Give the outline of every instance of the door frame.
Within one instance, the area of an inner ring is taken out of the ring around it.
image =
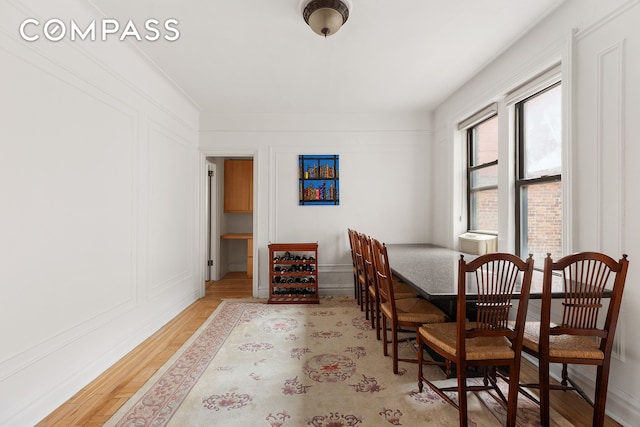
[[[208,280],[219,280],[219,253],[220,247],[219,243],[220,229],[220,223],[218,213],[218,180],[217,165],[207,159],[207,186],[208,190],[206,195],[207,199],[206,205],[208,238],[207,263],[211,262],[207,272]]]
[[[219,246],[220,234],[219,225],[215,230],[211,229],[211,239],[208,238],[208,223],[210,222],[208,214],[208,166],[210,157],[240,157],[253,158],[253,222],[252,226],[253,238],[253,257],[252,292],[253,296],[258,296],[258,283],[259,279],[258,274],[259,266],[258,249],[260,245],[260,231],[257,226],[259,215],[258,195],[260,191],[260,186],[258,176],[259,154],[257,150],[245,150],[219,149],[221,150],[201,148],[199,161],[201,173],[200,185],[202,190],[199,192],[200,198],[199,202],[201,218],[198,235],[200,236],[200,255],[199,257],[201,268],[202,297],[204,294],[205,280],[207,276],[208,246],[209,244],[208,240],[217,242],[217,251],[215,255],[218,259],[214,259],[214,264],[219,264]],[[216,224],[220,224],[219,223],[219,218],[216,214]],[[218,214],[222,211],[218,203]],[[220,180],[216,180],[219,186]]]

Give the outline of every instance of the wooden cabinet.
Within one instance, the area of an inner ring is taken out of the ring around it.
[[[247,239],[247,274],[249,278],[253,277],[253,239],[251,235],[251,238]]]
[[[317,272],[317,243],[306,243],[294,244],[269,244],[270,268],[270,275],[269,303],[319,303]]]
[[[253,159],[226,159],[224,163],[224,213],[253,213]]]

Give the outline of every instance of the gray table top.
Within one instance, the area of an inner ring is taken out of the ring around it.
[[[478,256],[467,254],[454,250],[430,244],[387,244],[387,249],[391,271],[408,284],[412,286],[426,299],[457,299],[458,278],[458,263],[462,254],[467,262]],[[541,298],[542,290],[542,272],[536,270],[533,275],[530,294],[530,298]],[[467,291],[467,299],[473,299],[476,292],[471,282]],[[557,281],[558,289],[554,288],[554,293],[558,292],[558,297],[561,293],[561,282]]]

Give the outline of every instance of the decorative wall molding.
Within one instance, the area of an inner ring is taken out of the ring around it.
[[[600,252],[610,253],[614,258],[619,257],[625,252],[625,213],[626,209],[625,190],[625,133],[624,129],[625,103],[624,95],[626,90],[625,71],[626,41],[622,40],[598,52],[596,59],[597,67],[597,119],[596,123],[597,167],[597,223],[596,246]],[[612,353],[612,357],[624,362],[626,360],[625,317],[621,313]]]
[[[0,361],[0,382],[76,341],[89,334],[133,307],[136,301],[136,292],[137,280],[135,267],[137,240],[136,232],[137,216],[137,207],[133,196],[131,202],[131,222],[132,226],[129,231],[132,250],[131,269],[128,274],[130,281],[129,292],[116,302],[98,312],[91,313],[88,317],[74,320],[74,324],[25,349],[19,351],[4,360]],[[55,80],[85,97],[90,102],[95,102],[122,117],[123,122],[129,123],[131,131],[129,135],[128,148],[132,170],[126,172],[130,175],[129,182],[131,194],[135,196],[138,183],[138,166],[136,161],[138,146],[139,115],[133,106],[124,100],[114,98],[99,88],[69,74],[64,67],[60,67],[58,63],[49,63],[47,59],[30,49],[23,48],[18,51],[11,49],[3,49],[2,51]]]
[[[120,84],[126,87],[128,92],[135,94],[167,116],[187,129],[195,130],[198,123],[190,123],[178,114],[174,106],[162,103],[150,93],[151,88],[144,88],[136,82],[126,77],[109,63],[108,57],[96,50],[103,47],[96,43],[85,44],[72,42],[65,38],[55,44],[63,46],[67,49],[71,49],[96,66]],[[128,46],[126,54],[132,59],[153,69],[159,79],[170,85],[177,95],[173,100],[180,98],[186,101],[184,106],[188,105],[196,111],[200,110],[199,106],[185,94],[183,90],[161,70],[153,61],[149,61],[136,44],[130,40],[117,43]],[[56,55],[52,55],[45,47],[51,47],[46,44],[40,43],[29,43],[30,49],[65,70],[71,75],[92,85],[101,90],[105,90],[104,76],[98,76],[94,73],[88,75],[79,73],[73,68],[64,63],[60,63],[59,59]],[[22,16],[28,16],[38,18],[42,21],[46,19],[39,13],[17,0],[6,0],[7,4]],[[8,32],[0,26],[0,33],[4,33],[24,49],[25,43],[19,36],[17,29],[13,32]],[[89,0],[93,14],[89,17],[104,17],[95,5]],[[89,11],[85,9],[80,13],[85,14]],[[119,97],[114,94],[110,94],[116,98]],[[91,45],[91,49],[86,48]]]
[[[194,257],[193,226],[192,222],[196,188],[192,184],[195,178],[193,168],[189,169],[188,165],[193,164],[189,141],[164,124],[153,119],[149,119],[148,146],[149,172],[148,183],[149,205],[147,222],[149,229],[148,240],[169,231],[163,227],[156,230],[150,229],[154,224],[154,215],[163,215],[165,210],[153,205],[155,193],[154,189],[156,184],[162,177],[166,177],[167,181],[162,189],[163,193],[172,200],[165,199],[158,201],[172,204],[175,208],[179,208],[184,216],[181,220],[182,224],[185,228],[181,234],[175,229],[174,239],[182,235],[184,247],[178,247],[168,242],[162,242],[155,244],[150,240],[146,243],[149,254],[148,274],[151,297],[156,296],[170,288],[181,284],[193,275]],[[171,259],[182,259],[183,264],[175,271],[165,277],[159,278],[154,278],[154,273],[167,264],[156,265],[157,260],[153,258],[160,246],[166,251],[174,254]],[[176,187],[171,195],[166,193],[177,180],[182,180],[178,183],[182,191]],[[161,161],[168,161],[172,164],[153,164],[155,157]],[[186,200],[178,200],[181,196]],[[160,154],[161,149],[166,152]]]
[[[43,311],[30,313],[30,323],[39,330],[17,329],[23,333],[7,343],[0,360],[0,389],[13,391],[3,395],[0,425],[33,425],[66,400],[197,298],[199,289],[194,261],[196,233],[195,190],[197,186],[194,169],[198,139],[198,111],[129,47],[120,43],[91,45],[64,41],[56,43],[27,43],[20,39],[16,27],[24,16],[40,18],[61,6],[48,2],[6,0],[0,4],[0,47],[5,83],[12,84],[13,75],[29,97],[3,90],[8,111],[17,112],[18,124],[2,127],[9,135],[22,136],[22,150],[14,140],[10,142],[17,153],[33,152],[38,166],[49,161],[49,171],[55,170],[60,183],[78,183],[78,192],[60,185],[48,192],[53,203],[69,201],[68,208],[78,207],[78,232],[71,225],[60,253],[66,255],[60,268],[50,268],[59,275],[54,281],[42,267],[32,277],[34,302],[44,302],[47,313],[58,310],[61,318],[54,318]],[[171,207],[172,213],[184,209],[190,265],[181,269],[183,287],[176,286],[150,304],[146,298],[149,287],[147,231],[143,223],[148,201],[148,143],[151,121],[161,124],[180,141],[186,152],[178,159],[188,172],[183,180],[189,191],[186,209]],[[74,1],[65,6],[68,13],[86,17],[91,8]],[[90,219],[105,230],[94,237],[81,232],[91,228]],[[58,209],[53,220],[67,224],[63,209]],[[34,166],[21,154],[22,163],[16,166],[26,169]],[[34,103],[33,111],[18,110],[28,101]],[[32,180],[15,186],[26,192]],[[13,283],[16,295],[26,288]],[[88,267],[95,276],[84,281]],[[30,220],[28,216],[21,225],[27,230]],[[26,237],[44,238],[31,231]],[[51,301],[45,301],[47,291],[54,296]],[[41,180],[50,188],[56,182]],[[97,212],[105,207],[105,218]]]
[[[597,241],[598,250],[602,251],[614,249],[620,256],[624,249],[625,173],[624,101],[625,85],[625,41],[622,40],[598,53],[597,58],[597,125],[597,197],[598,203],[597,222],[598,226]],[[605,235],[610,236],[615,236],[617,243],[616,248],[605,248],[603,241]],[[616,225],[615,231],[606,226],[612,223]],[[616,211],[612,214],[608,214],[612,210]]]
[[[572,178],[574,175],[574,158],[572,154],[575,146],[574,136],[575,136],[573,119],[575,111],[574,105],[575,101],[574,87],[575,83],[575,29],[572,29],[568,34],[562,55],[563,59],[561,63],[562,83],[562,136],[563,140],[562,155],[562,202],[563,240],[562,245],[563,253],[568,254],[574,252],[573,247],[574,243],[573,236],[573,226],[571,226],[574,213],[574,187]]]
[[[431,130],[431,123],[429,111],[418,111],[377,114],[309,114],[298,113],[266,114],[229,114],[209,112],[204,111],[201,118],[201,132],[228,133],[257,133],[262,135],[275,133],[328,134],[334,133],[338,134],[372,132],[379,133],[394,132],[423,132]]]
[[[611,22],[622,15],[626,13],[633,8],[640,5],[640,0],[630,0],[624,4],[616,9],[612,11],[607,15],[599,19],[595,22],[579,31],[576,34],[576,39],[581,40],[597,32]]]

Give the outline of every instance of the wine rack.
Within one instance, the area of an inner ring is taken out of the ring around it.
[[[270,275],[269,303],[306,303],[310,304],[319,303],[317,272],[317,243],[283,243],[283,244],[269,244],[270,268]]]

